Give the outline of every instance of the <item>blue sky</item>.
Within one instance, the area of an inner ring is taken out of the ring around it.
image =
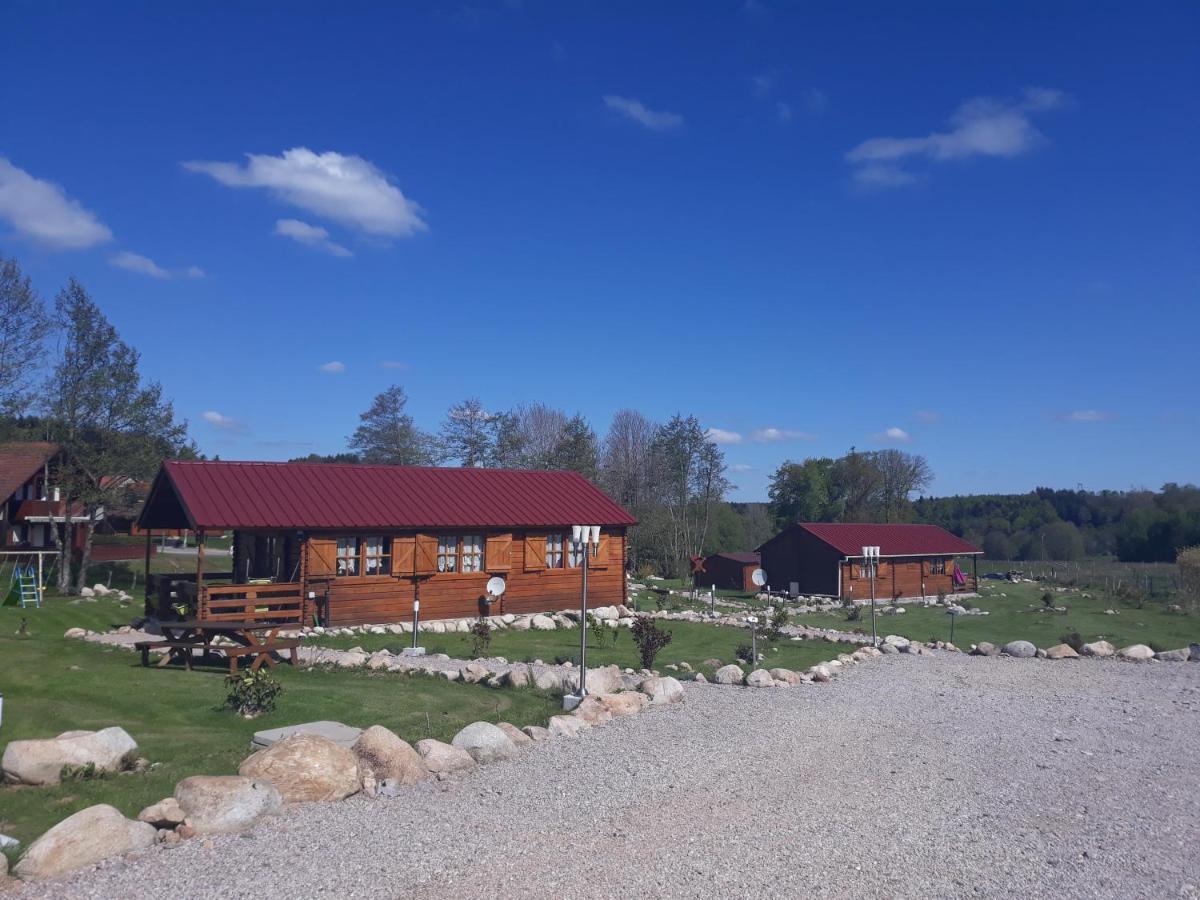
[[[433,430],[450,404],[475,394],[491,409],[538,400],[584,414],[602,434],[613,411],[632,406],[657,419],[692,412],[724,442],[740,499],[764,499],[768,474],[783,459],[894,445],[927,456],[937,475],[933,493],[1028,490],[1037,485],[1125,488],[1200,479],[1197,376],[1200,90],[1200,8],[1193,3],[797,4],[771,3],[524,3],[483,4],[133,4],[9,3],[0,42],[0,252],[17,258],[47,298],[72,274],[83,282],[170,394],[203,450],[227,458],[276,458],[339,450],[373,395],[395,381],[406,386],[417,421]]]

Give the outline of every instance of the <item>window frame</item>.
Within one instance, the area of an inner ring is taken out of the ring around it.
[[[546,534],[545,549],[545,556],[546,570],[566,570],[566,535],[562,532],[551,532]]]
[[[479,574],[485,571],[486,535],[481,532],[464,534],[459,536],[459,572],[463,574]],[[472,551],[468,553],[467,538],[473,538]]]
[[[929,575],[947,575],[947,560],[945,557],[929,558]]]
[[[362,552],[362,538],[358,535],[345,535],[336,537],[335,550],[335,561],[334,570],[336,578],[346,578],[359,577],[362,572],[361,556]],[[353,541],[353,553],[344,553],[344,543]],[[341,571],[344,562],[347,568],[353,567],[353,571]]]
[[[461,554],[460,549],[461,535],[439,535],[436,556],[436,574],[458,574],[461,570]]]
[[[391,574],[392,546],[392,537],[385,535],[366,535],[360,540],[361,558],[360,570],[363,577],[376,577]],[[370,543],[375,540],[379,541],[378,552],[370,553]],[[377,560],[377,568],[372,572],[368,565],[368,560]]]

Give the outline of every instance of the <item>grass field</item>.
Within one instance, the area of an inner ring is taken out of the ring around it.
[[[739,645],[749,645],[751,641],[749,630],[678,621],[659,621],[659,626],[672,634],[672,642],[659,652],[654,666],[660,671],[668,664],[686,662],[699,671],[711,672],[715,667],[702,667],[703,660],[714,658],[726,663],[736,662],[735,651]],[[581,635],[578,629],[549,631],[495,631],[487,655],[504,657],[510,661],[532,661],[538,658],[550,664],[560,661],[578,662]],[[781,641],[771,646],[759,633],[758,648],[766,657],[763,665],[801,670],[847,651],[847,646],[824,641]],[[618,629],[614,643],[599,647],[589,633],[588,666],[618,665],[623,668],[641,669],[641,664],[633,637],[624,629]],[[411,637],[368,634],[336,637],[324,636],[310,638],[310,643],[341,649],[359,646],[370,651],[386,648],[395,652],[410,644]],[[455,658],[470,658],[472,647],[470,634],[425,634],[421,641],[428,653],[446,653]]]
[[[70,729],[95,729],[119,724],[138,742],[141,754],[159,766],[146,773],[73,782],[53,787],[0,787],[0,831],[20,839],[23,846],[69,814],[96,803],[110,803],[129,816],[172,792],[176,781],[191,774],[233,774],[248,752],[251,735],[259,729],[329,718],[362,727],[381,723],[411,742],[427,737],[447,740],[472,720],[509,721],[517,725],[541,724],[562,710],[559,698],[529,690],[498,690],[426,677],[348,670],[276,668],[284,689],[276,711],[251,721],[219,709],[226,693],[220,670],[142,669],[134,653],[62,637],[68,627],[102,630],[126,622],[141,609],[138,602],[123,608],[111,599],[78,603],[51,598],[42,609],[0,608],[0,691],[4,696],[3,723],[0,727],[0,753],[10,740],[51,737]],[[29,637],[16,636],[22,618],[28,622]]]

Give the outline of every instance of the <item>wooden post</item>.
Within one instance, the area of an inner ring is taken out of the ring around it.
[[[978,554],[974,554],[972,557],[973,561],[973,571],[974,589],[975,593],[978,593],[979,586],[978,581]]]
[[[205,554],[206,535],[203,529],[197,531],[197,538],[196,542],[197,552],[196,604],[195,614],[198,619],[202,617],[204,589],[203,585]]]
[[[150,608],[151,598],[149,577],[149,573],[152,550],[152,530],[146,529],[146,537],[144,559],[144,591],[146,604],[145,609],[147,615],[157,615],[157,611]]]

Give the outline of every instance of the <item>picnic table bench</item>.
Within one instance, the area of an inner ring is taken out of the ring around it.
[[[248,621],[243,622],[196,620],[184,620],[159,623],[164,639],[155,641],[142,641],[135,643],[135,648],[140,652],[143,666],[150,666],[149,655],[152,650],[166,650],[157,666],[163,667],[175,661],[182,662],[188,670],[192,669],[194,652],[201,649],[203,658],[215,652],[224,654],[229,663],[230,674],[235,674],[240,658],[252,655],[251,670],[256,671],[264,664],[273,667],[277,664],[277,653],[287,650],[292,665],[297,665],[300,639],[279,637],[279,631],[287,625]],[[231,643],[215,643],[216,638],[227,638]]]

